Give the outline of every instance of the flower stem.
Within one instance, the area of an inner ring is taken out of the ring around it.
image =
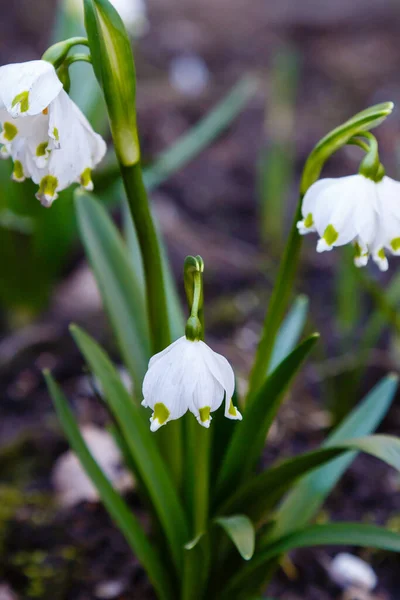
[[[144,186],[140,164],[138,163],[131,166],[120,165],[130,210],[139,241],[144,268],[146,287],[146,296],[153,354],[162,350],[170,344],[170,335],[163,273],[160,249],[156,231],[150,210],[146,190]]]
[[[264,322],[261,338],[257,350],[255,359],[249,380],[248,401],[252,398],[254,394],[265,379],[274,344],[275,338],[288,305],[299,261],[302,239],[297,230],[297,223],[301,218],[301,210],[302,196],[300,196],[287,243],[284,252],[270,300]]]
[[[127,196],[129,208],[136,231],[141,251],[146,285],[146,296],[151,342],[152,354],[159,352],[168,346],[171,342],[160,247],[150,209],[146,190],[144,186],[140,162],[130,166],[120,165]],[[168,429],[160,431],[157,436],[158,444],[177,486],[180,487],[182,479],[182,462],[183,458],[182,445],[182,425],[178,420],[169,424]]]

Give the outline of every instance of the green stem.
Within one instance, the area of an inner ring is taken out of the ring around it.
[[[297,230],[297,223],[301,218],[301,210],[302,196],[300,196],[289,237],[279,269],[268,307],[259,344],[257,350],[255,359],[249,380],[248,400],[252,398],[257,390],[265,379],[269,362],[272,354],[275,338],[286,310],[292,291],[293,284],[299,261],[302,239]]]
[[[210,459],[211,442],[210,430],[199,425],[190,414],[185,420],[186,448],[186,463],[185,484],[187,513],[192,524],[191,535],[193,539],[207,531],[209,513]],[[203,261],[200,256],[194,257],[190,256],[185,259],[184,272],[184,283],[190,315],[186,328],[187,334],[197,333],[197,339],[204,340],[204,319],[203,304],[204,300],[203,287]],[[184,573],[181,596],[182,600],[190,600],[195,597],[201,599],[206,582],[205,569],[200,567],[198,554],[192,550],[187,552],[184,567]],[[209,554],[207,541],[203,540],[202,545],[204,555],[201,562],[203,566]],[[199,331],[192,322],[193,319],[197,321]]]
[[[160,248],[155,227],[151,214],[146,191],[144,187],[140,163],[130,166],[120,165],[132,219],[136,230],[141,252],[145,277],[146,293],[152,352],[154,354],[166,348],[171,342],[168,317]],[[176,485],[180,488],[182,480],[182,463],[183,459],[182,436],[182,426],[180,421],[172,421],[166,429],[162,428],[157,435],[158,444],[171,473]]]
[[[155,227],[151,214],[146,191],[144,186],[140,164],[137,163],[131,166],[120,165],[130,210],[138,238],[142,257],[145,276],[147,305],[153,355],[170,345],[170,336],[161,255]]]

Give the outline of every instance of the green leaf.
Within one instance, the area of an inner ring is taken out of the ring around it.
[[[266,379],[260,390],[255,396],[252,403],[246,406],[243,416],[243,421],[237,425],[226,452],[217,481],[217,498],[222,499],[228,492],[236,487],[239,479],[243,479],[254,466],[262,451],[268,431],[282,402],[285,393],[298,370],[318,339],[319,334],[313,334],[295,349]]]
[[[76,200],[76,209],[81,236],[84,245],[115,334],[118,342],[122,357],[132,377],[136,395],[141,389],[142,380],[146,371],[150,353],[146,311],[142,286],[132,267],[128,251],[117,229],[112,222],[106,211],[93,196],[78,190],[75,194]]]
[[[252,521],[245,515],[234,515],[227,517],[219,517],[214,520],[214,522],[222,527],[237,549],[244,560],[250,560],[254,554],[255,544],[255,531]]]
[[[299,340],[305,325],[307,317],[309,305],[308,297],[304,295],[300,295],[295,300],[291,308],[281,326],[278,332],[274,345],[268,370],[268,374],[272,372],[288,355],[295,347]]]
[[[266,569],[269,562],[284,553],[297,548],[331,545],[341,545],[362,546],[396,552],[400,552],[400,535],[381,527],[356,523],[335,523],[337,524],[314,525],[293,533],[271,545],[261,552],[257,552],[250,563],[246,565],[231,579],[218,600],[229,600],[233,598],[240,600],[249,597],[245,591],[251,583],[255,573]]]
[[[348,450],[362,451],[378,458],[400,471],[400,440],[396,437],[384,435],[376,435],[368,437],[339,442],[333,447],[324,447],[305,454],[288,459],[256,476],[240,488],[230,497],[222,507],[220,512],[233,511],[241,511],[247,515],[256,522],[265,517],[267,512],[272,509],[284,492],[297,480],[306,473],[315,469],[323,464],[331,461]],[[270,537],[268,532],[266,537]]]
[[[279,509],[275,516],[275,523],[270,536],[275,539],[306,524],[318,511],[342,475],[354,460],[357,452],[349,452],[344,456],[336,459],[326,466],[320,468],[300,481],[288,495]],[[391,404],[397,387],[398,379],[396,375],[389,375],[373,388],[361,403],[333,433],[327,440],[323,447],[329,448],[351,438],[366,435],[375,430],[383,419]]]
[[[76,326],[71,326],[71,332],[79,348],[86,359],[91,370],[101,383],[105,399],[119,425],[135,464],[163,528],[170,547],[171,554],[178,571],[181,569],[183,548],[189,537],[187,524],[179,498],[157,447],[155,435],[151,433],[148,425],[144,418],[146,414],[145,410],[135,405],[120,378],[115,368],[102,348],[87,334]]]
[[[82,437],[72,413],[64,396],[59,387],[49,372],[44,372],[45,379],[59,418],[71,447],[78,457],[88,476],[95,486],[103,503],[130,546],[133,552],[145,569],[160,599],[171,600],[176,597],[168,574],[157,552],[146,536],[140,524],[122,498],[114,489],[90,453]]]

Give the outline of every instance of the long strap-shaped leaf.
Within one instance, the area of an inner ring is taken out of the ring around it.
[[[266,380],[251,404],[244,411],[243,421],[237,425],[226,453],[217,482],[217,498],[223,498],[225,494],[235,487],[239,478],[248,473],[260,455],[269,429],[289,385],[302,363],[313,347],[319,336],[318,334],[313,334],[295,349],[274,371]]]
[[[307,296],[303,295],[299,295],[294,301],[277,334],[274,344],[270,362],[268,368],[268,374],[273,372],[276,367],[285,359],[298,343],[304,328],[308,313],[309,301]]]
[[[317,470],[300,481],[288,495],[275,516],[275,525],[270,536],[276,539],[304,525],[315,515],[342,475],[355,458],[356,452],[349,452],[344,456]],[[345,440],[369,434],[377,428],[384,417],[392,402],[397,387],[398,379],[396,375],[389,375],[376,385],[369,393],[362,402],[333,433],[325,443],[323,447],[331,447]]]
[[[269,511],[284,492],[298,479],[306,473],[332,460],[350,450],[362,451],[378,458],[400,471],[400,439],[393,436],[383,435],[376,435],[363,438],[353,439],[347,441],[339,442],[333,447],[320,448],[314,451],[287,460],[255,477],[237,491],[226,503],[221,509],[222,514],[239,511],[247,515],[256,522],[264,516],[265,512]]]
[[[127,249],[117,229],[100,203],[91,195],[80,191],[76,194],[76,210],[81,236],[101,294],[103,302],[111,321],[123,359],[133,379],[136,390],[140,390],[143,377],[146,370],[150,354],[146,310],[144,300],[143,289],[137,276],[133,269]]]
[[[400,535],[381,527],[356,523],[339,523],[337,524],[314,525],[286,536],[253,557],[252,561],[246,564],[235,577],[230,580],[223,593],[219,596],[219,600],[230,600],[234,598],[238,600],[243,600],[248,597],[246,590],[257,570],[265,570],[269,562],[284,553],[297,548],[330,545],[340,545],[363,546],[391,551],[400,552]]]
[[[67,401],[57,384],[49,372],[45,372],[45,376],[47,385],[61,423],[71,446],[78,457],[87,474],[95,486],[104,505],[119,528],[148,575],[150,580],[157,592],[158,596],[161,600],[174,600],[175,596],[170,578],[159,556],[145,534],[141,526],[121,497],[114,489],[90,453],[81,435]]]
[[[120,427],[146,489],[163,528],[170,547],[173,560],[179,572],[182,567],[183,547],[189,538],[188,528],[183,509],[174,486],[157,448],[155,438],[144,421],[142,413],[143,409],[136,406],[122,382],[115,368],[102,348],[86,333],[76,326],[71,326],[71,332],[77,344],[93,372],[100,382],[107,402]]]

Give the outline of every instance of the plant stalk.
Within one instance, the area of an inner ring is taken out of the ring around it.
[[[303,237],[299,235],[297,228],[297,223],[301,218],[301,207],[303,195],[301,195],[297,206],[289,236],[276,280],[269,303],[259,344],[257,350],[255,359],[249,380],[248,401],[252,398],[265,379],[271,357],[275,339],[277,333],[289,302],[298,265]]]
[[[129,207],[137,234],[141,251],[145,276],[146,288],[146,297],[151,340],[152,354],[159,352],[170,344],[170,334],[163,274],[161,256],[156,230],[151,214],[146,190],[144,185],[140,163],[129,166],[120,165]]]

